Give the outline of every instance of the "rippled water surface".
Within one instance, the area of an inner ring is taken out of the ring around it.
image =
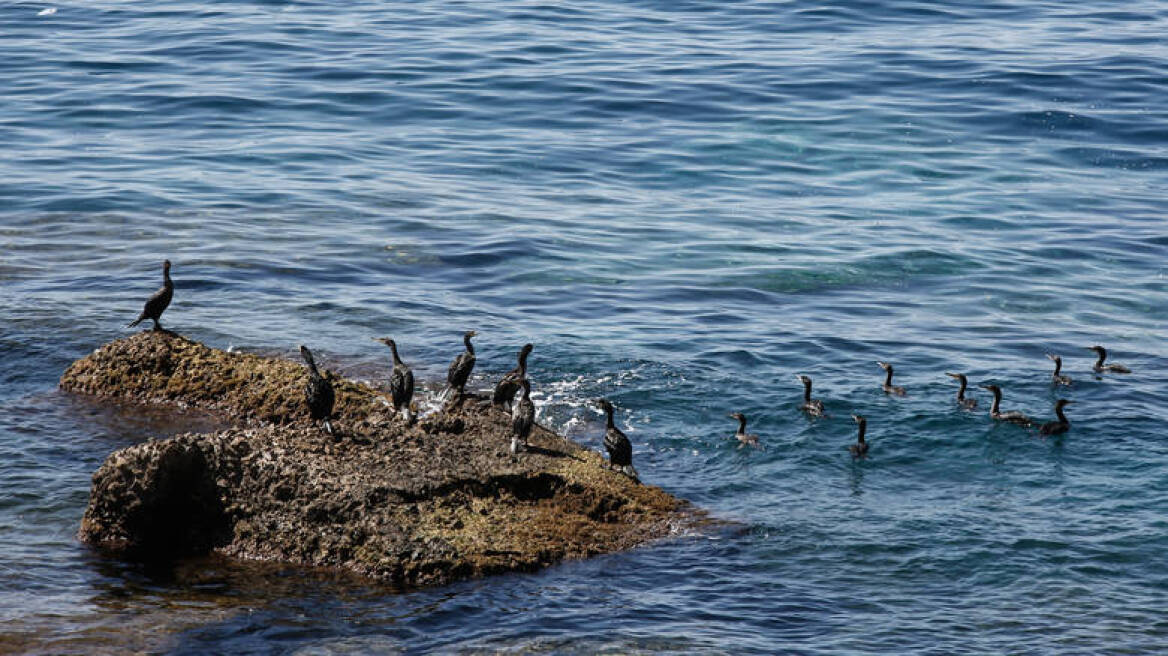
[[[0,652],[111,653],[623,652],[1033,654],[1159,653],[1168,642],[1168,414],[1166,257],[1168,253],[1168,10],[1159,2],[782,2],[713,0],[537,2],[104,2],[0,5]],[[173,260],[177,292],[164,324],[205,343],[294,357],[294,344],[310,343],[331,368],[363,377],[385,376],[390,362],[369,336],[393,334],[421,380],[436,386],[467,328],[480,331],[477,385],[490,386],[525,340],[537,344],[531,362],[541,420],[596,448],[602,427],[586,401],[602,394],[616,403],[643,478],[734,522],[725,528],[546,570],[403,594],[341,576],[206,560],[160,571],[103,558],[75,541],[92,473],[111,450],[200,425],[200,419],[103,406],[55,391],[67,363],[120,335],[159,283],[161,259]],[[1049,420],[1056,397],[1072,398],[1070,433],[1056,440],[955,409],[950,370],[1005,388],[1004,406]],[[800,414],[798,373],[811,374],[831,416],[812,422]],[[1095,378],[1087,347],[1098,342],[1135,373]],[[871,457],[852,462],[853,411],[868,416]],[[736,449],[733,410],[746,412],[764,448]],[[908,397],[886,398],[876,360],[891,360]],[[1075,385],[1052,390],[1047,352],[1061,354]]]

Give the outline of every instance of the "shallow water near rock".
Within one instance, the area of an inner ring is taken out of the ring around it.
[[[1156,3],[968,3],[682,2],[476,3],[89,3],[0,6],[0,137],[0,355],[0,651],[74,653],[640,652],[645,653],[1156,653],[1168,639],[1168,582],[1162,563],[1168,540],[1166,255],[1168,12]],[[332,574],[203,559],[160,569],[103,558],[75,540],[93,473],[110,452],[148,438],[213,427],[218,419],[112,408],[55,391],[67,364],[120,335],[161,281],[162,259],[174,261],[175,299],[162,324],[212,346],[294,357],[303,342],[331,369],[362,381],[387,378],[388,351],[369,337],[393,335],[421,383],[427,408],[468,328],[479,331],[475,388],[489,387],[528,340],[539,420],[596,449],[604,430],[590,399],[612,399],[642,478],[737,524],[545,570],[404,593]],[[1051,440],[986,418],[986,382],[1004,387],[1003,407],[1051,420],[1056,397],[1072,398],[1070,433]],[[800,414],[798,373],[811,375],[830,417],[811,422]],[[968,373],[980,412],[957,411],[947,370]],[[1103,344],[1133,375],[1093,377],[1091,344]],[[745,412],[763,448],[737,449],[731,411]],[[853,463],[854,411],[869,418],[870,458]],[[886,398],[876,360],[892,361],[907,398]],[[1060,353],[1074,386],[1053,390],[1046,353]]]

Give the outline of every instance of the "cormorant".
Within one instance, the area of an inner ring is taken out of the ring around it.
[[[466,350],[455,358],[449,368],[447,377],[448,385],[448,394],[458,394],[452,398],[461,400],[464,392],[464,387],[467,382],[476,362],[476,357],[470,339],[478,334],[472,330],[466,332],[463,339]]]
[[[852,417],[858,425],[858,433],[857,442],[849,446],[849,451],[854,458],[861,458],[867,455],[869,448],[869,444],[865,441],[866,425],[866,418],[860,415],[853,414]]]
[[[946,372],[946,375],[959,380],[960,386],[956,396],[956,402],[961,409],[971,410],[976,408],[978,403],[977,399],[969,398],[965,398],[965,392],[967,388],[967,377],[961,373],[952,373]]]
[[[299,350],[309,369],[309,380],[305,388],[305,397],[310,413],[310,417],[315,421],[323,421],[323,427],[330,435],[334,434],[330,421],[335,400],[335,392],[329,379],[321,375],[317,368],[311,351],[304,345],[299,345]]]
[[[515,394],[519,390],[521,381],[527,378],[527,358],[533,349],[533,345],[529,343],[524,345],[518,354],[518,364],[516,368],[507,373],[497,385],[492,398],[492,405],[498,407],[511,403]]]
[[[1058,420],[1045,423],[1039,428],[1039,435],[1054,435],[1066,432],[1070,428],[1070,423],[1065,415],[1063,410],[1065,406],[1075,402],[1067,399],[1058,399],[1055,405],[1055,412]]]
[[[517,452],[522,444],[524,450],[527,446],[527,440],[534,424],[535,407],[530,398],[530,382],[526,378],[521,381],[522,393],[520,401],[513,403],[512,416],[512,430],[513,434],[511,446],[512,455]]]
[[[811,398],[812,388],[812,381],[807,375],[797,375],[797,378],[804,384],[804,390],[803,403],[799,408],[810,416],[821,417],[825,415],[824,406],[821,400]]]
[[[906,396],[905,387],[892,385],[893,369],[892,364],[877,360],[877,364],[886,371],[886,378],[882,386],[882,390],[887,394],[891,394],[897,396]]]
[[[990,391],[993,395],[993,400],[990,412],[991,418],[1000,421],[1005,421],[1018,424],[1025,426],[1030,426],[1034,423],[1030,418],[1023,413],[1019,411],[1000,412],[1000,403],[1002,394],[999,386],[991,384],[988,385],[979,386]]]
[[[158,331],[162,330],[159,320],[162,314],[167,308],[172,300],[174,286],[169,274],[171,265],[170,260],[163,260],[163,286],[158,290],[145,302],[144,307],[137,319],[127,325],[127,328],[134,327],[146,318],[152,319],[154,324],[153,330]]]
[[[1055,368],[1052,377],[1052,385],[1072,385],[1072,379],[1068,376],[1060,374],[1062,362],[1060,356],[1052,354],[1046,354],[1047,357],[1055,363]]]
[[[1127,374],[1132,372],[1129,368],[1120,364],[1103,364],[1107,356],[1107,352],[1102,346],[1096,345],[1087,348],[1096,352],[1098,356],[1098,359],[1093,366],[1093,370],[1097,373],[1103,373],[1105,372]]]
[[[606,430],[604,438],[604,445],[609,455],[610,466],[619,469],[639,483],[639,478],[636,471],[632,465],[632,446],[626,435],[615,426],[614,419],[614,409],[610,402],[604,399],[599,399],[596,403],[606,414]]]
[[[758,445],[758,436],[754,434],[750,434],[746,433],[746,425],[747,419],[743,414],[736,412],[728,416],[739,420],[739,426],[735,436],[742,445]]]
[[[400,359],[395,341],[388,337],[372,338],[386,345],[391,349],[394,365],[390,380],[390,391],[395,413],[401,413],[402,409],[406,409],[406,422],[412,421],[411,402],[414,392],[414,377],[409,367]]]

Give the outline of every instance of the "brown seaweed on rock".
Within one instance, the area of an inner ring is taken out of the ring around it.
[[[641,485],[604,467],[602,457],[538,425],[530,432],[531,449],[519,459],[509,454],[510,417],[486,403],[471,403],[423,418],[413,427],[394,421],[377,391],[347,380],[335,380],[337,424],[347,439],[333,441],[313,426],[303,399],[305,368],[291,361],[217,350],[169,333],[145,332],[108,344],[70,366],[60,382],[64,390],[152,403],[213,409],[239,420],[239,426],[211,434],[190,434],[138,444],[111,454],[94,475],[91,497],[79,532],[82,541],[133,557],[158,558],[213,552],[240,558],[340,568],[404,586],[432,585],[504,571],[530,571],[567,559],[623,550],[702,521],[702,513],[656,487]]]

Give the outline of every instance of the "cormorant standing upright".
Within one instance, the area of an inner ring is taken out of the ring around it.
[[[526,449],[528,437],[534,424],[535,407],[530,398],[530,382],[526,378],[521,381],[522,393],[520,400],[513,403],[512,416],[512,430],[513,434],[511,446],[512,454],[517,453],[520,447]]]
[[[138,318],[128,324],[127,328],[134,327],[147,318],[152,319],[154,324],[153,330],[158,331],[162,330],[159,320],[162,314],[167,308],[172,300],[174,286],[170,276],[171,263],[168,259],[163,261],[163,286],[159,289],[145,302],[144,307]]]
[[[604,438],[604,445],[609,455],[610,466],[619,470],[639,482],[639,477],[632,465],[632,446],[626,435],[615,426],[614,419],[614,409],[610,402],[605,399],[600,399],[596,403],[606,414],[606,430]]]
[[[516,368],[507,373],[497,385],[492,398],[492,405],[498,407],[511,403],[515,393],[519,390],[522,380],[527,379],[527,358],[533,349],[533,345],[529,343],[524,345],[518,354],[518,364]]]
[[[375,339],[391,348],[394,365],[390,380],[390,391],[395,413],[400,414],[405,409],[407,422],[413,422],[411,403],[414,392],[414,379],[412,371],[399,357],[396,341],[388,337],[374,338]]]
[[[323,427],[330,435],[334,434],[330,421],[335,400],[335,393],[331,382],[318,371],[312,353],[305,345],[301,344],[299,350],[309,369],[309,380],[305,388],[305,397],[310,413],[310,417],[315,421],[323,421]]]
[[[448,387],[447,394],[457,394],[451,399],[461,401],[464,393],[464,388],[475,365],[476,358],[471,338],[477,335],[476,331],[471,330],[466,332],[463,339],[466,350],[455,358],[449,368],[447,377]]]

